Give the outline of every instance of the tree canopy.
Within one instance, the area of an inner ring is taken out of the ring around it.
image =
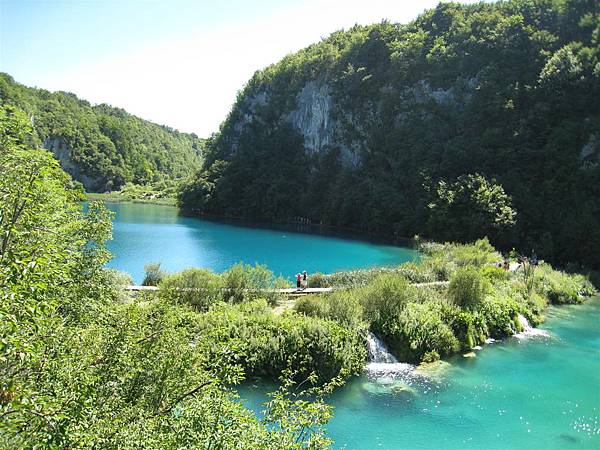
[[[193,134],[181,133],[168,127],[155,124],[132,115],[121,109],[104,104],[92,106],[87,101],[78,99],[74,94],[63,92],[51,92],[41,89],[29,88],[15,82],[9,75],[0,73],[0,100],[5,104],[15,106],[23,110],[31,117],[34,127],[35,143],[51,151],[59,160],[63,169],[84,185],[86,190],[94,192],[119,190],[125,183],[146,184],[182,178],[192,173],[200,165],[204,141]]]

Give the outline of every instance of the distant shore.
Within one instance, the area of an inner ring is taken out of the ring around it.
[[[164,198],[137,198],[115,192],[111,193],[86,193],[86,200],[91,201],[102,201],[114,203],[139,203],[176,207],[176,199],[168,197]]]

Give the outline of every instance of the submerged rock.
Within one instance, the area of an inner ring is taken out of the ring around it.
[[[422,376],[426,378],[437,380],[441,379],[445,374],[447,370],[451,367],[451,364],[445,361],[440,360],[428,363],[422,363],[415,369],[415,373]]]
[[[397,395],[416,395],[418,391],[405,381],[400,379],[383,378],[379,378],[374,381],[367,381],[362,385],[363,389],[371,394],[384,395],[394,394]]]
[[[470,352],[463,354],[463,357],[466,358],[474,358],[476,357],[476,353],[474,352]]]

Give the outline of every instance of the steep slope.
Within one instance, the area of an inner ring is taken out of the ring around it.
[[[103,104],[94,106],[70,93],[62,92],[53,93],[42,89],[29,88],[15,82],[9,75],[0,73],[0,101],[17,106],[27,112],[34,123],[39,144],[52,151],[59,160],[63,169],[83,184],[86,190],[94,192],[119,189],[126,182],[141,184],[185,177],[199,167],[204,141],[193,134],[181,133],[168,127],[158,125],[129,114],[123,110]]]
[[[559,261],[579,261],[600,267],[600,106],[599,19],[597,2],[590,0],[528,0],[470,5],[441,4],[407,25],[384,23],[339,32],[253,75],[215,138],[209,143],[203,171],[180,192],[180,205],[199,212],[284,221],[299,215],[316,222],[404,236],[422,234],[439,239],[469,240],[485,234],[503,248],[515,247]]]

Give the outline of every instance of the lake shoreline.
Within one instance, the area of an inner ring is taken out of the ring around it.
[[[116,193],[86,193],[85,195],[86,201],[103,201],[109,203],[132,203],[153,205],[177,207],[175,198],[165,197],[167,198],[135,198]]]
[[[309,223],[305,223],[301,221],[280,221],[276,222],[233,216],[204,213],[199,211],[187,208],[179,208],[180,214],[185,217],[195,218],[212,221],[219,223],[234,224],[239,224],[246,227],[288,231],[295,231],[301,233],[344,238],[382,244],[414,248],[415,246],[415,238],[404,237],[386,233],[369,232],[356,228],[333,225]]]

